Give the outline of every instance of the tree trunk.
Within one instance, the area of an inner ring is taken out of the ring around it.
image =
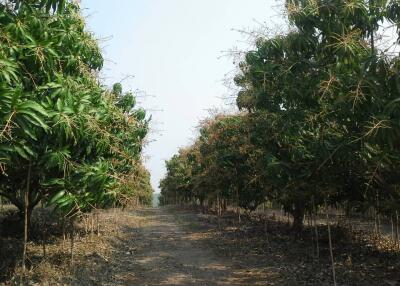
[[[400,246],[399,241],[399,217],[397,209],[396,211],[396,244],[398,248],[399,249],[400,249],[399,244]]]
[[[312,224],[314,224],[315,237],[316,241],[316,256],[318,260],[320,256],[319,243],[319,237],[317,221],[317,209],[315,205],[314,197],[312,197],[312,209],[313,207],[312,214]]]
[[[28,201],[27,212],[26,220],[28,231],[28,238],[29,236],[29,231],[31,223],[31,219],[33,211],[34,206],[33,208],[30,204],[29,206],[29,202]],[[21,224],[25,224],[25,209],[19,209],[19,213],[18,215],[21,222]]]
[[[330,255],[332,267],[332,271],[334,286],[336,286],[337,285],[336,280],[336,276],[334,259],[332,243],[331,231],[330,226],[330,221],[326,200],[325,203],[325,208],[327,223],[328,233],[329,245]]]
[[[205,208],[204,199],[200,199],[200,203],[203,215],[204,213],[205,215]]]
[[[26,267],[27,243],[28,239],[28,226],[30,221],[29,219],[30,215],[29,208],[29,193],[30,189],[31,169],[31,163],[29,163],[27,178],[27,184],[26,189],[24,195],[24,230],[23,245],[22,266],[22,275],[25,275]]]
[[[239,191],[237,187],[236,190],[236,205],[237,209],[236,210],[238,218],[238,222],[240,225],[241,221],[240,205]]]
[[[304,208],[297,206],[292,210],[293,222],[292,228],[295,232],[299,232],[303,230],[304,222],[304,216],[305,212]]]
[[[96,229],[97,235],[99,238],[100,234],[100,225],[99,216],[99,212],[100,211],[96,210]]]
[[[70,222],[70,263],[71,267],[74,267],[74,248],[75,244],[74,237],[75,236],[74,229],[74,221],[71,217]]]

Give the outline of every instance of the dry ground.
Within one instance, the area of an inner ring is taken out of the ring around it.
[[[110,267],[116,271],[112,280],[108,281],[103,285],[211,285],[257,285],[257,278],[250,275],[243,275],[241,268],[225,257],[218,256],[204,241],[204,234],[184,226],[177,215],[165,209],[154,209],[139,210],[132,218],[137,226],[133,227],[126,226],[124,231],[126,235],[115,248],[119,249],[111,263]]]
[[[234,217],[228,215],[220,220],[212,215],[202,215],[189,210],[180,210],[169,208],[151,208],[135,211],[114,211],[102,212],[100,216],[100,235],[85,233],[80,225],[77,237],[75,237],[74,266],[70,267],[69,239],[65,241],[59,236],[49,237],[46,241],[46,256],[44,256],[41,241],[32,241],[29,246],[30,271],[24,284],[31,285],[231,285],[333,285],[327,245],[327,238],[323,228],[320,229],[320,257],[316,258],[316,247],[312,229],[306,229],[299,237],[290,232],[290,228],[281,222],[270,221],[266,224],[255,219],[250,220],[245,218],[241,225],[236,224]],[[400,263],[399,254],[392,246],[359,234],[347,234],[339,229],[334,229],[334,254],[338,285],[400,285]],[[18,260],[19,246],[17,240],[9,238],[1,239],[0,251],[13,249],[16,263]],[[3,280],[3,285],[18,284],[20,278],[14,274],[14,278]]]

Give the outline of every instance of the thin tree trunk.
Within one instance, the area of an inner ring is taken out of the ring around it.
[[[97,224],[96,229],[98,238],[100,235],[100,226],[99,217],[99,213],[100,212],[96,211],[96,220]]]
[[[70,264],[72,268],[74,265],[74,243],[75,245],[74,236],[74,222],[72,218],[71,217],[70,224]]]
[[[239,198],[239,192],[237,188],[236,189],[236,196],[237,210],[238,222],[240,225],[241,221],[240,207]]]
[[[399,240],[399,217],[397,209],[396,211],[396,240],[398,248],[399,248],[400,245]]]
[[[395,241],[394,228],[394,224],[392,214],[390,218],[391,220],[391,235],[392,241]]]
[[[42,244],[43,256],[43,260],[47,259],[46,258],[46,247],[45,240],[42,240]]]
[[[319,244],[319,234],[318,230],[317,221],[315,217],[314,218],[315,233],[316,239],[316,255],[318,260],[320,255]]]
[[[267,221],[267,217],[264,217],[264,231],[266,238],[267,244],[269,244],[268,229]]]
[[[63,216],[62,221],[62,236],[63,238],[62,243],[62,248],[64,252],[65,249],[65,242],[66,238],[65,231],[65,219]]]
[[[217,208],[216,209],[218,218],[220,214],[220,212],[219,205],[220,207],[219,202],[219,197],[218,195],[216,199],[216,204]]]
[[[304,222],[304,217],[305,211],[302,205],[297,205],[293,207],[290,214],[288,212],[288,225],[290,225],[290,215],[294,216],[293,217],[293,221],[292,228],[295,232],[299,232],[303,230]]]
[[[88,235],[88,218],[86,214],[83,214],[83,220],[84,224],[85,234]]]
[[[23,245],[22,266],[22,275],[25,275],[26,267],[27,246],[28,234],[28,219],[29,199],[30,186],[31,172],[31,162],[29,162],[28,172],[27,177],[27,182],[26,189],[24,195],[24,232]]]
[[[377,218],[378,216],[378,234],[380,237],[381,233],[381,220],[379,212]]]
[[[327,205],[325,201],[326,210],[326,214],[327,222],[328,231],[329,245],[330,255],[332,267],[332,271],[334,286],[336,286],[337,285],[336,280],[335,266],[334,262],[334,258],[332,244],[331,232],[329,216],[327,209]]]
[[[43,256],[43,260],[47,259],[46,258],[46,241],[47,229],[44,221],[43,220],[42,236],[42,244]]]
[[[314,225],[316,240],[316,255],[318,260],[319,258],[319,251],[320,253],[319,246],[319,236],[317,222],[317,210],[316,210],[314,198],[312,198],[313,210],[313,215]]]
[[[376,195],[376,209],[377,225],[377,235],[380,236],[381,234],[381,229],[380,214],[380,210],[379,197],[379,193],[377,190]]]
[[[217,215],[218,231],[222,230],[221,229],[220,217],[221,213],[220,204],[220,199],[218,195],[217,200]]]
[[[91,241],[93,241],[94,231],[94,216],[92,212],[90,214],[90,229],[91,235],[90,233]]]
[[[114,201],[113,211],[114,221],[114,228],[115,226],[114,230],[117,235],[118,233],[118,229],[117,220],[117,216],[116,205]]]

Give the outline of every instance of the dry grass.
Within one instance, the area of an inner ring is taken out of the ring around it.
[[[288,224],[268,218],[266,229],[264,218],[257,216],[243,217],[239,226],[234,215],[228,214],[220,219],[213,215],[204,215],[188,210],[169,209],[164,211],[155,209],[136,212],[124,212],[120,210],[101,211],[99,215],[99,234],[95,231],[87,231],[88,223],[83,220],[75,225],[74,265],[71,265],[70,248],[70,238],[63,239],[61,222],[46,210],[38,211],[35,215],[34,225],[46,223],[47,233],[44,241],[42,233],[32,232],[32,238],[28,246],[28,268],[23,285],[144,285],[185,285],[190,277],[194,281],[191,285],[210,285],[206,281],[213,281],[214,285],[332,285],[332,279],[326,225],[318,226],[319,236],[320,257],[316,257],[316,243],[313,228],[307,226],[301,234],[292,233]],[[332,228],[333,248],[338,285],[400,285],[400,252],[397,245],[387,238],[373,235],[361,230],[351,230],[343,226]],[[20,237],[14,233],[5,234],[3,228],[0,242],[0,285],[19,285],[21,276],[19,267],[21,248]],[[217,261],[221,266],[205,271],[201,265],[214,265]],[[224,277],[224,284],[217,284],[219,276]],[[1,225],[4,229],[4,217],[0,217]],[[43,242],[46,250],[46,256],[43,251]]]
[[[120,231],[127,214],[119,210],[111,210],[99,212],[99,234],[95,223],[93,230],[87,228],[83,219],[75,224],[74,246],[73,250],[74,256],[74,262],[71,266],[71,238],[67,231],[64,239],[62,221],[48,211],[48,210],[35,210],[32,221],[33,229],[45,226],[47,230],[45,234],[32,231],[28,245],[28,270],[23,279],[25,286],[40,283],[36,285],[91,285],[102,273],[97,272],[96,264],[103,264],[111,259],[113,248],[110,241],[117,236]],[[0,269],[2,274],[0,278],[0,285],[19,285],[21,281],[21,270],[20,266],[22,245],[20,235],[18,235],[19,227],[15,226],[14,230],[0,236]],[[7,225],[4,216],[0,218],[3,230]],[[12,213],[13,209],[9,207],[8,211]],[[91,265],[86,264],[90,258]]]
[[[247,271],[265,274],[269,273],[264,285],[316,285],[333,285],[328,240],[327,227],[323,225],[318,225],[320,256],[316,256],[316,244],[314,228],[306,226],[303,232],[298,234],[292,232],[290,225],[285,222],[267,218],[267,228],[265,228],[265,220],[259,216],[242,217],[242,223],[237,225],[237,220],[233,214],[227,214],[218,221],[216,216],[211,214],[205,215],[188,210],[171,209],[184,225],[203,234],[203,241],[216,250],[222,257],[226,257],[233,261]],[[400,285],[400,250],[397,244],[388,237],[378,236],[363,230],[352,230],[343,226],[332,226],[333,249],[338,285],[358,285],[362,286],[377,285]]]

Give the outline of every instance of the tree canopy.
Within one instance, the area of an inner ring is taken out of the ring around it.
[[[139,195],[139,191],[133,192],[135,188],[147,192],[140,195],[145,202],[152,193],[149,181],[149,173],[145,171],[141,159],[141,153],[149,126],[149,122],[143,109],[135,108],[135,97],[131,92],[124,93],[121,84],[115,84],[111,91],[99,82],[98,74],[103,64],[103,58],[97,42],[91,33],[87,31],[78,5],[72,1],[53,0],[43,1],[16,1],[0,1],[0,164],[1,168],[0,181],[0,195],[5,196],[23,212],[23,193],[29,188],[29,212],[40,201],[53,205],[65,214],[72,215],[81,211],[88,211],[95,207],[104,207],[113,203],[125,201],[127,196]],[[133,186],[130,190],[126,191],[126,186]]]
[[[332,0],[287,0],[285,4],[289,25],[288,33],[258,38],[253,50],[248,51],[239,65],[240,71],[234,80],[239,89],[236,103],[243,113],[226,117],[216,117],[212,129],[227,124],[229,132],[210,132],[211,141],[205,144],[213,158],[212,164],[206,164],[208,157],[200,157],[200,163],[212,176],[191,177],[192,181],[213,181],[207,184],[209,193],[238,189],[239,205],[245,208],[250,201],[256,205],[266,200],[279,204],[294,217],[295,227],[301,228],[304,213],[324,204],[341,204],[360,210],[374,207],[380,213],[393,214],[399,207],[399,130],[399,54],[400,8],[398,1]],[[395,30],[396,38],[387,39],[386,32],[390,29]],[[201,131],[197,144],[204,142],[206,128]]]

